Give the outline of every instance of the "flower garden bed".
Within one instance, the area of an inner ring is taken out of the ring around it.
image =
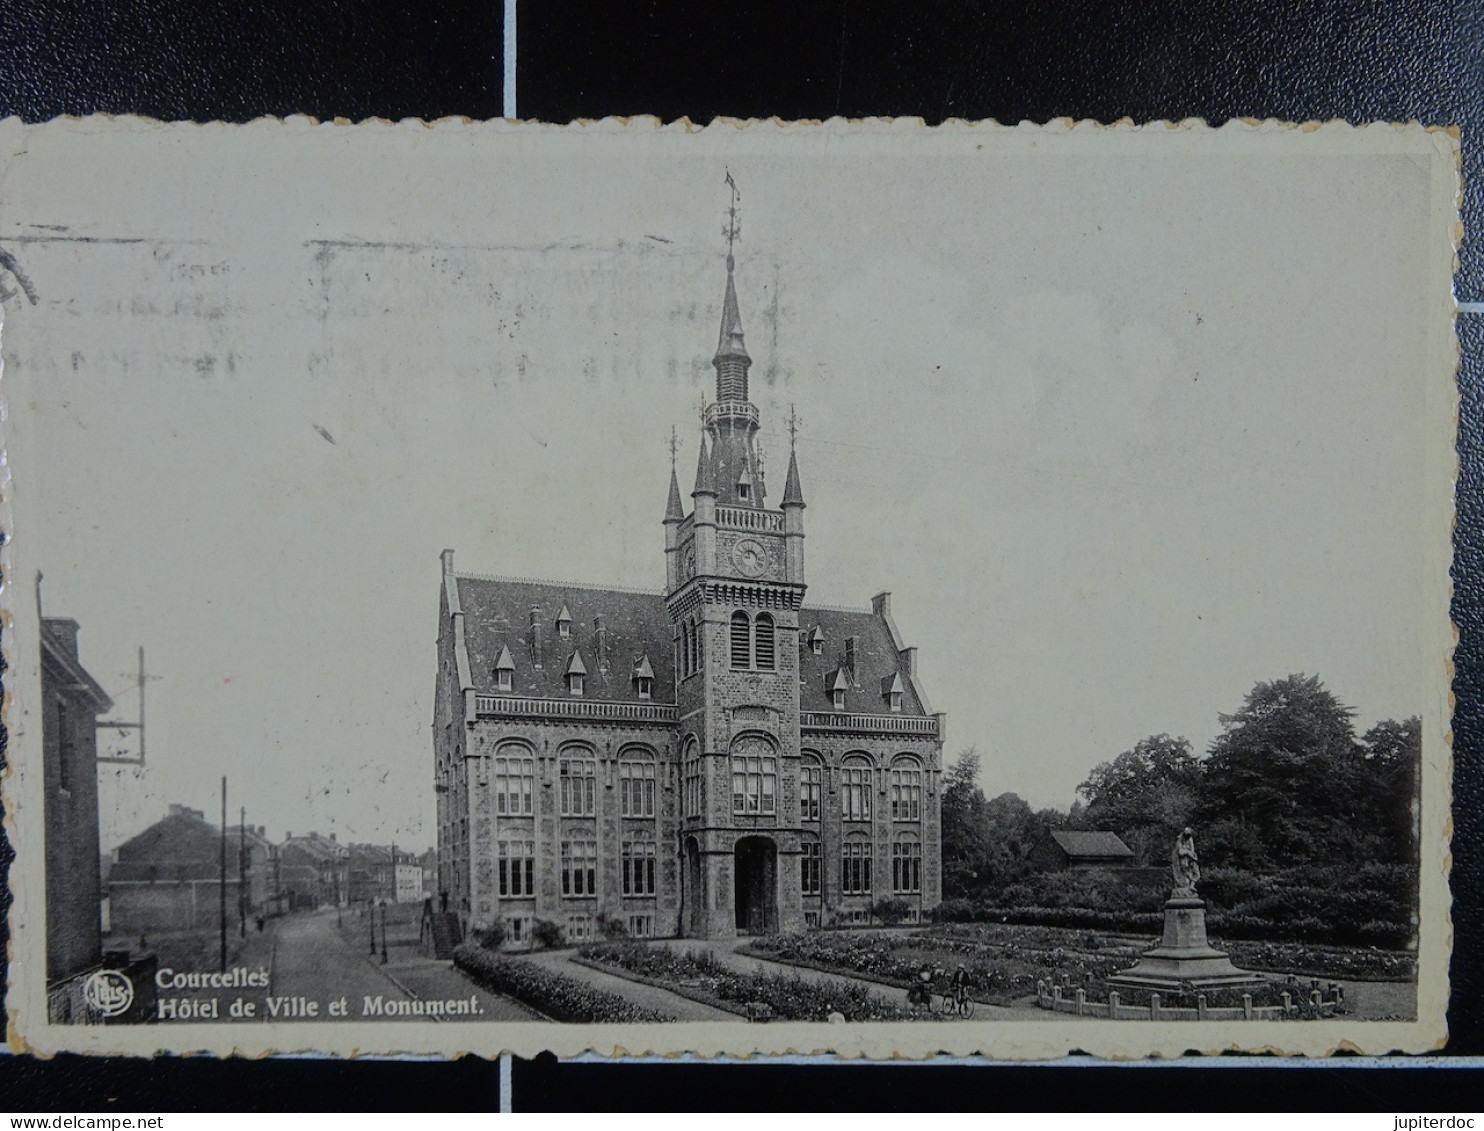
[[[697,1001],[741,1015],[766,1015],[779,1020],[824,1021],[837,1012],[848,1021],[901,1020],[910,1016],[905,1008],[874,995],[865,987],[833,985],[795,975],[738,972],[726,966],[706,951],[678,951],[631,942],[593,944],[580,949],[578,958],[606,972],[657,985]]]
[[[872,980],[897,987],[909,986],[923,965],[952,972],[961,962],[968,971],[972,997],[987,1004],[1008,1005],[1034,997],[1038,981],[1090,988],[1110,975],[1134,965],[1142,952],[1156,943],[1156,938],[1108,937],[1095,932],[1051,927],[1001,924],[942,924],[908,934],[824,932],[758,938],[738,952],[773,961]],[[1317,947],[1293,943],[1216,942],[1242,968],[1314,978],[1336,978],[1352,981],[1407,981],[1415,977],[1415,962],[1411,954],[1357,948]]]
[[[484,989],[514,998],[556,1021],[578,1023],[633,1023],[674,1021],[671,1015],[635,1006],[618,995],[593,988],[575,979],[547,970],[527,961],[499,956],[473,943],[464,943],[454,950],[454,964]]]
[[[1014,941],[995,943],[922,932],[906,935],[814,933],[757,938],[740,952],[758,957],[863,978],[903,987],[910,985],[923,965],[950,972],[963,963],[968,973],[970,993],[977,1001],[994,1005],[1008,1005],[1035,995],[1037,982],[1067,973],[1082,981],[1089,972],[1099,979],[1135,963],[1139,951],[1132,948],[1108,948],[1092,954]]]

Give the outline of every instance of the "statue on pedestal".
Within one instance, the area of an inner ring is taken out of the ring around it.
[[[1262,976],[1235,967],[1227,954],[1211,946],[1206,934],[1205,907],[1195,888],[1200,879],[1200,867],[1192,830],[1188,826],[1181,831],[1169,852],[1174,888],[1165,905],[1163,934],[1159,944],[1144,953],[1136,965],[1107,977],[1107,985],[1120,991],[1134,990],[1191,993],[1214,989],[1241,989],[1263,984]]]
[[[1200,878],[1199,862],[1191,827],[1185,827],[1178,836],[1171,851],[1171,867],[1174,883],[1172,895],[1177,898],[1196,898],[1196,885]]]

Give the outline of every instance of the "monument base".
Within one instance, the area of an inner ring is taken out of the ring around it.
[[[1207,941],[1203,901],[1196,896],[1175,896],[1166,902],[1164,931],[1160,945],[1144,953],[1137,965],[1105,979],[1111,989],[1139,989],[1158,992],[1251,987],[1264,984],[1262,976],[1236,967],[1225,953],[1211,947]]]

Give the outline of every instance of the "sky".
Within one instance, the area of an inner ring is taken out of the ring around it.
[[[658,589],[664,577],[662,524],[674,427],[687,489],[723,296],[728,169],[742,190],[736,279],[772,489],[781,497],[792,407],[805,494],[808,602],[865,608],[885,588],[934,708],[947,714],[945,757],[976,747],[983,789],[1065,809],[1090,769],[1153,733],[1182,734],[1202,751],[1256,681],[1314,672],[1368,724],[1432,710],[1438,693],[1436,528],[1438,383],[1429,384],[1434,171],[1415,146],[1368,156],[1342,137],[1304,150],[1294,138],[1121,136],[887,129],[823,139],[777,130],[498,133],[385,126],[355,133],[304,124],[251,131],[138,130],[104,138],[53,134],[4,167],[10,203],[0,229],[38,301],[8,300],[2,339],[16,511],[13,602],[42,570],[45,614],[80,620],[82,660],[133,719],[135,649],[148,653],[148,769],[100,767],[105,849],[183,803],[215,813],[223,773],[231,808],[276,837],[308,830],[419,847],[434,841],[431,730],[441,550],[452,547],[460,571]]]

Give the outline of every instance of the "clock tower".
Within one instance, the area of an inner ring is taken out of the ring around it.
[[[683,934],[700,938],[797,930],[803,925],[799,862],[800,678],[799,610],[804,595],[803,496],[793,445],[780,509],[769,508],[764,469],[756,444],[760,413],[749,397],[750,358],[745,347],[735,283],[736,192],[734,185],[719,342],[715,356],[716,400],[704,409],[691,514],[685,514],[673,465],[665,523],[667,567],[666,601],[675,643],[681,786],[680,858]]]

